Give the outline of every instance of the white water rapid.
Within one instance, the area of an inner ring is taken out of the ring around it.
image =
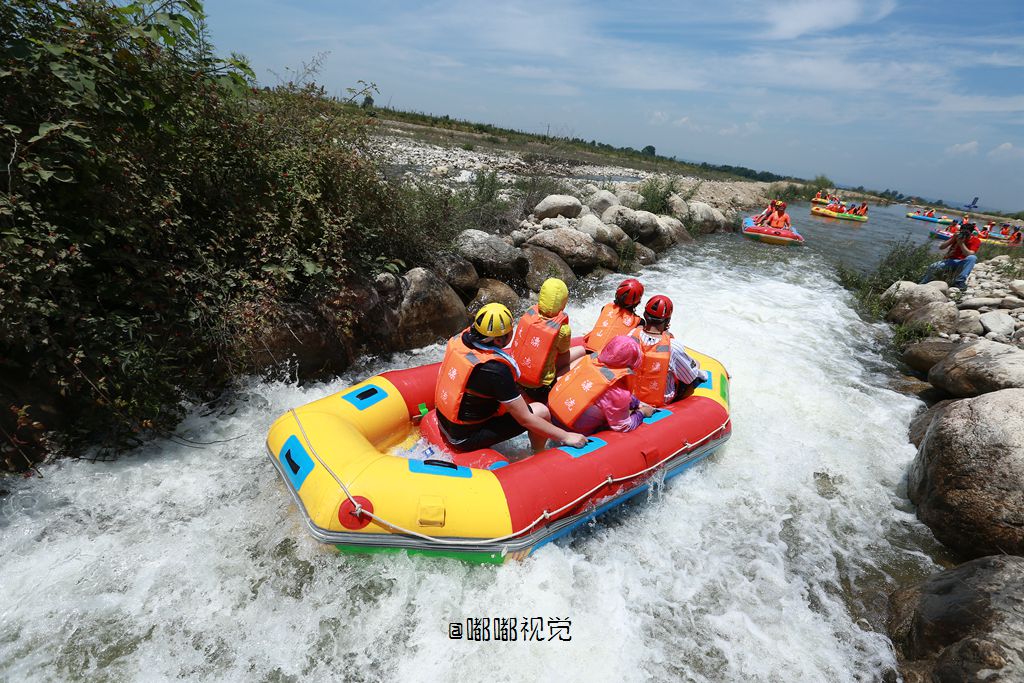
[[[876,353],[878,329],[861,322],[823,259],[807,251],[770,248],[723,235],[671,253],[641,275],[650,293],[666,293],[676,302],[673,329],[687,344],[722,359],[732,376],[733,437],[715,456],[651,494],[520,562],[496,567],[401,555],[347,556],[313,542],[264,450],[265,429],[277,415],[381,370],[440,359],[441,346],[385,359],[368,359],[335,382],[310,386],[254,382],[226,414],[194,415],[179,430],[198,442],[245,437],[200,448],[159,440],[112,464],[65,461],[44,468],[45,479],[3,481],[10,494],[0,499],[0,680],[444,681],[521,680],[853,681],[878,679],[895,661],[882,627],[886,594],[897,582],[933,571],[934,542],[903,500],[899,482],[913,453],[905,428],[918,403],[885,387],[886,362]],[[571,642],[471,642],[449,639],[448,623],[473,617],[570,618]],[[582,305],[574,301],[568,311],[577,332],[588,328],[620,278],[614,276]]]

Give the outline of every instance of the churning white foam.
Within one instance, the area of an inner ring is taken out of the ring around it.
[[[408,680],[873,680],[894,661],[887,638],[876,630],[883,598],[897,577],[931,570],[927,533],[906,510],[896,488],[913,451],[904,433],[917,401],[882,387],[883,362],[873,351],[878,330],[860,321],[822,263],[810,255],[720,238],[674,253],[641,275],[650,293],[666,293],[676,302],[673,329],[687,344],[722,360],[732,375],[733,438],[714,458],[525,561],[495,568],[406,556],[341,556],[311,540],[264,450],[265,431],[276,415],[380,370],[438,360],[441,347],[364,362],[336,382],[305,387],[256,381],[231,407],[231,414],[193,415],[181,430],[196,441],[235,440],[196,449],[165,439],[114,463],[64,462],[44,468],[45,479],[6,483],[12,493],[0,500],[0,679],[27,679]],[[472,642],[448,639],[448,623],[472,617],[569,618],[571,642]],[[592,323],[618,280],[604,281],[594,298],[568,309],[578,331]]]

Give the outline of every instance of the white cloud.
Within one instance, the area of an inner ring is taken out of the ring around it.
[[[670,116],[667,112],[661,111],[654,111],[649,118],[649,123],[652,125],[662,125],[666,123],[670,120]]]
[[[816,0],[788,0],[765,7],[762,11],[770,26],[767,37],[773,39],[791,39],[821,31],[833,31],[849,25],[876,22],[888,16],[896,6],[894,0],[833,0],[825,6]]]
[[[991,150],[987,153],[987,157],[998,160],[1011,160],[1024,159],[1024,148],[1017,147],[1009,142],[1004,142]]]
[[[945,152],[949,155],[972,155],[977,154],[979,145],[978,141],[974,140],[964,143],[958,143],[946,148]]]

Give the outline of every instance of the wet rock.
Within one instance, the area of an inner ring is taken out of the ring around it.
[[[659,228],[658,218],[654,213],[638,210],[623,216],[617,224],[629,237],[635,241],[646,241],[653,238],[658,234]]]
[[[890,307],[885,318],[891,322],[906,323],[910,315],[916,310],[928,304],[935,303],[950,304],[945,295],[936,288],[905,281],[899,281],[890,286],[882,295],[882,301],[890,301]]]
[[[682,244],[692,242],[693,238],[679,219],[669,216],[658,216],[658,222],[661,230],[669,231],[673,243]]]
[[[569,228],[560,228],[539,233],[527,241],[527,245],[540,246],[557,254],[574,269],[581,269],[586,270],[598,264],[598,252],[596,242],[588,235]]]
[[[551,217],[562,216],[569,218],[576,218],[580,213],[582,208],[582,204],[577,198],[567,195],[549,195],[534,207],[533,213],[536,218],[540,220]]]
[[[626,233],[618,226],[614,224],[607,224],[607,228],[610,234],[611,244],[608,245],[616,248],[623,243],[623,241],[630,239]]]
[[[404,277],[403,297],[398,310],[398,325],[394,348],[398,350],[420,347],[451,336],[469,323],[469,316],[465,306],[456,292],[436,274],[424,268],[413,268]]]
[[[475,315],[480,308],[488,303],[496,302],[506,305],[514,315],[518,314],[522,307],[521,299],[516,292],[506,284],[498,280],[487,278],[481,278],[478,282],[478,290],[476,295],[467,307],[470,316]]]
[[[605,190],[599,190],[587,198],[587,205],[599,218],[611,206],[620,204],[619,199],[612,192]]]
[[[926,373],[937,363],[948,355],[956,345],[952,342],[942,339],[930,338],[910,345],[904,350],[902,358],[907,365],[919,372]]]
[[[920,584],[896,590],[890,597],[888,632],[903,661],[901,667],[905,680],[947,683],[1024,680],[1024,604],[1020,597],[1024,590],[1024,557],[995,556],[979,558],[930,577]]]
[[[908,436],[909,440],[914,446],[919,447],[924,439],[928,428],[931,424],[934,418],[947,406],[954,401],[950,399],[946,399],[938,402],[916,415],[911,421],[908,430]]]
[[[634,243],[635,255],[635,260],[642,265],[649,265],[655,263],[657,260],[657,256],[654,251],[640,243]]]
[[[617,252],[608,245],[597,243],[598,255],[598,268],[614,271],[619,267],[620,259]]]
[[[459,234],[455,241],[455,248],[457,253],[474,265],[479,274],[506,279],[516,279],[526,268],[525,258],[519,249],[507,243],[497,236],[474,229],[468,229]]]
[[[1000,311],[993,311],[979,315],[979,320],[986,333],[991,333],[997,336],[1007,336],[1013,333],[1014,329],[1014,319],[1007,313]]]
[[[471,299],[475,293],[479,276],[473,264],[459,255],[451,253],[442,253],[434,257],[433,269],[443,280],[465,299]]]
[[[539,291],[544,281],[550,277],[556,277],[563,280],[570,288],[578,279],[568,264],[557,254],[545,248],[533,245],[526,245],[523,249],[528,265],[526,279],[526,285],[532,291]]]
[[[728,229],[729,223],[721,212],[717,209],[703,202],[688,202],[689,214],[689,225],[694,226],[700,233],[704,234]]]
[[[985,340],[979,340],[971,344],[961,346],[929,370],[928,378],[931,383],[955,396],[964,397],[973,396],[1002,389],[1024,387],[1024,352],[1011,345]]]
[[[974,398],[954,401],[935,415],[908,474],[908,497],[918,505],[917,515],[933,532],[937,539],[964,556],[972,557],[999,552],[1024,554],[1024,420],[1020,419],[1020,406],[1024,405],[1024,389],[1005,389]]]

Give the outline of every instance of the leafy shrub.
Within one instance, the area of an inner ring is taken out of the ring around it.
[[[887,310],[887,303],[882,300],[881,296],[894,282],[905,280],[915,282],[920,279],[928,265],[936,260],[936,255],[929,244],[915,245],[905,239],[894,244],[872,272],[865,273],[843,266],[839,268],[840,283],[853,292],[863,312],[875,318],[881,318]]]
[[[660,180],[656,178],[650,178],[640,185],[639,192],[643,198],[639,208],[656,214],[671,214],[671,209],[669,198],[676,190],[674,179]]]

